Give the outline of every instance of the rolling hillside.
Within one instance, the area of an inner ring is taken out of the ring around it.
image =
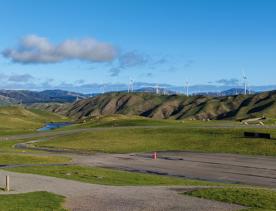
[[[260,117],[264,116],[274,118],[276,118],[276,91],[271,91],[258,94],[248,95],[243,95],[219,97],[193,96],[188,97],[177,95],[159,95],[147,93],[112,93],[78,101],[72,104],[34,104],[33,107],[55,112],[77,119],[83,119],[101,115],[121,114],[128,115],[136,115],[158,119],[234,119],[238,120],[251,117]]]
[[[17,103],[15,100],[5,96],[0,95],[0,106],[3,106],[12,104]]]
[[[30,131],[29,132],[33,131],[42,126],[46,123],[49,122],[55,122],[68,121],[68,118],[62,116],[57,114],[48,112],[46,111],[42,111],[35,109],[27,109],[23,107],[17,106],[1,106],[0,109],[0,133],[1,135],[6,134],[12,134],[17,132],[21,133]]]

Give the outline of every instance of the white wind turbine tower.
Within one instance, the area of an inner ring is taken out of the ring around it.
[[[133,80],[130,80],[128,86],[128,93],[133,92],[134,88],[134,84],[133,86],[134,82]]]
[[[164,86],[163,88],[163,95],[167,95],[168,94]]]
[[[159,94],[159,84],[156,84],[156,94]]]
[[[102,94],[106,93],[105,92],[105,84],[103,82],[102,87]]]
[[[128,93],[130,93],[130,83],[131,83],[129,79],[128,86]]]
[[[185,83],[186,92],[186,96],[189,96],[189,82],[187,80]]]
[[[131,92],[134,92],[134,80],[131,80]]]
[[[245,71],[243,71],[243,77],[244,89],[244,93],[246,96],[247,92],[247,76],[245,75]]]
[[[158,84],[158,94],[167,95],[166,88],[168,87],[164,86],[159,86]]]

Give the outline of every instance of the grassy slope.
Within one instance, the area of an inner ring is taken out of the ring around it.
[[[13,141],[0,141],[0,165],[15,164],[43,164],[62,163],[66,163],[72,160],[68,157],[56,156],[50,156],[52,155],[46,156],[38,156],[39,151],[35,151],[23,149],[17,149],[13,148],[13,145],[17,143],[21,143],[28,140],[17,140]],[[22,154],[26,152],[33,153],[31,154]],[[18,152],[22,152],[19,155]]]
[[[71,159],[66,157],[52,156],[42,156],[32,155],[14,154],[10,154],[0,153],[0,165],[15,164],[49,164],[62,163],[66,163],[70,161]]]
[[[29,193],[21,194],[3,195],[0,195],[0,210],[6,211],[10,210],[15,211],[36,211],[40,210],[47,211],[64,211],[66,210],[62,208],[62,203],[64,202],[64,198],[65,197],[46,192],[33,192]]]
[[[60,121],[64,121],[68,120],[68,119],[57,114],[47,112],[34,109],[26,109],[22,107],[14,106],[11,106],[7,107],[0,107],[0,135],[4,135],[20,133],[24,133],[32,131],[40,127],[47,122],[51,122],[52,121],[56,122]]]
[[[238,122],[221,120],[204,121],[206,122],[194,120],[193,121],[187,120],[169,120],[159,119],[161,120],[155,119],[147,118],[139,116],[131,116],[121,115],[115,114],[117,115],[98,116],[90,119],[85,120],[80,123],[69,126],[65,128],[63,128],[60,130],[69,129],[83,128],[96,127],[119,127],[124,126],[122,127],[129,126],[183,126],[187,126],[185,127],[193,126],[191,127],[198,126],[200,127],[205,126],[218,126],[222,124],[226,126],[236,126],[240,124]]]
[[[57,110],[75,119],[83,119],[101,115],[121,114],[128,115],[137,115],[155,118],[156,119],[188,119],[192,118],[201,119],[240,119],[265,116],[271,118],[276,118],[276,91],[272,91],[250,95],[226,96],[219,97],[193,96],[188,97],[181,95],[159,95],[147,93],[110,93],[79,101],[68,106],[61,105],[60,109],[56,109],[56,105],[48,106],[38,105],[39,109],[44,107],[47,110]]]
[[[237,204],[253,208],[252,211],[255,210],[276,210],[276,191],[263,189],[243,188],[222,188],[218,189],[208,189],[198,190],[186,193],[185,194],[202,198],[220,201],[224,202]]]
[[[10,168],[7,170],[17,172],[39,174],[49,176],[74,180],[95,184],[110,185],[196,185],[194,186],[202,185],[206,186],[213,185],[221,185],[223,184],[201,181],[197,180],[183,179],[173,177],[153,175],[140,173],[135,173],[123,171],[94,167],[70,166],[46,166],[42,167],[36,166],[34,167],[24,167]]]
[[[194,128],[188,127],[184,124],[172,125],[168,124],[168,127],[150,128],[102,128],[98,130],[86,132],[60,137],[58,137],[48,141],[38,143],[37,146],[42,146],[58,148],[63,148],[87,151],[97,151],[113,153],[144,152],[174,150],[185,150],[207,152],[219,152],[245,154],[260,155],[276,155],[276,140],[255,139],[243,138],[243,131],[256,131],[271,132],[274,138],[276,135],[276,131],[272,129],[255,129],[233,128],[206,128],[198,126],[198,128]]]
[[[22,140],[14,140],[4,141],[0,141],[0,153],[5,153],[10,152],[8,153],[15,152],[31,152],[31,150],[27,149],[18,149],[14,148],[14,145],[18,143],[21,143],[29,141],[31,139],[24,139]],[[36,152],[35,150],[34,152]]]

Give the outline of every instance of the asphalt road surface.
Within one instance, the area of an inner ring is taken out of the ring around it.
[[[216,181],[230,183],[237,183],[257,185],[276,188],[276,158],[272,157],[258,156],[249,156],[229,154],[215,153],[176,152],[159,152],[157,155],[157,160],[153,160],[150,154],[98,154],[86,156],[87,155],[73,155],[73,161],[77,164],[92,166],[97,166],[113,168],[125,170],[158,174],[167,175],[212,181]]]

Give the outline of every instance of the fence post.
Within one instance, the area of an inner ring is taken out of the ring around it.
[[[10,191],[10,179],[8,175],[6,177],[6,184],[5,191]]]

